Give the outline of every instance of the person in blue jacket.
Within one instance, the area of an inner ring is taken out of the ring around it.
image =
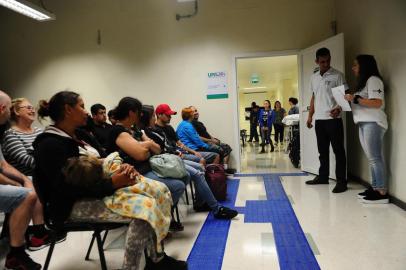
[[[179,139],[182,143],[192,150],[200,152],[204,159],[209,163],[219,164],[220,160],[220,156],[216,147],[206,143],[200,138],[197,132],[191,123],[194,118],[194,111],[190,108],[184,108],[181,113],[183,121],[178,125],[176,132]]]
[[[275,114],[273,110],[271,109],[270,104],[271,104],[269,100],[265,100],[264,103],[264,109],[260,109],[258,120],[260,128],[261,134],[262,143],[261,144],[262,148],[260,153],[265,153],[265,145],[270,143],[271,147],[271,152],[274,152],[274,146],[272,141],[271,138],[272,125],[275,119]]]

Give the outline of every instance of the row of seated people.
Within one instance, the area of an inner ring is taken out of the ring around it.
[[[11,126],[3,135],[2,146],[0,181],[0,211],[10,213],[10,251],[6,259],[6,269],[40,269],[41,265],[33,261],[25,251],[24,236],[31,217],[34,225],[27,245],[33,249],[39,249],[49,244],[48,232],[44,225],[42,208],[35,191],[41,195],[41,202],[47,204],[49,213],[53,223],[62,225],[67,221],[108,221],[128,223],[129,227],[127,234],[123,269],[138,269],[144,250],[147,250],[146,269],[187,269],[187,263],[171,258],[164,253],[162,243],[171,225],[174,230],[182,230],[182,225],[171,221],[171,211],[185,190],[185,183],[192,180],[196,188],[196,200],[195,211],[210,210],[217,219],[231,219],[237,215],[236,211],[220,205],[213,195],[204,178],[204,164],[227,159],[226,151],[232,151],[210,137],[212,144],[197,141],[197,132],[189,126],[182,128],[182,124],[190,124],[198,111],[193,108],[185,108],[182,112],[183,121],[176,132],[170,125],[171,116],[175,114],[166,104],[158,105],[155,111],[152,106],[143,106],[139,100],[129,97],[122,98],[114,111],[115,125],[106,127],[105,107],[97,105],[92,107],[93,125],[88,124],[88,114],[84,106],[84,100],[76,93],[65,90],[56,94],[48,101],[41,101],[38,111],[39,117],[48,117],[55,123],[44,130],[32,127],[36,114],[34,108],[27,99],[17,99],[12,102],[7,94],[0,91],[0,124],[6,123],[11,115]],[[188,175],[180,180],[161,176],[152,170],[149,161],[150,157],[162,153],[174,154],[182,158]],[[190,138],[192,143],[186,140],[182,143],[178,138]],[[62,240],[64,235],[58,237]]]
[[[222,163],[228,174],[232,174],[236,171],[228,168],[228,162],[232,148],[227,144],[223,143],[218,139],[211,136],[204,124],[199,119],[199,114],[197,109],[193,106],[189,106],[182,111],[182,118],[184,121],[178,127],[177,132],[169,125],[172,116],[178,113],[174,111],[166,104],[161,104],[156,108],[157,114],[157,120],[156,127],[162,130],[170,140],[176,142],[175,148],[182,153],[186,155],[185,159],[201,163],[207,160],[211,163],[217,164]],[[89,118],[88,129],[96,138],[103,148],[107,149],[107,142],[110,128],[117,123],[115,116],[115,110],[108,111],[108,117],[112,125],[107,123],[106,110],[105,106],[101,104],[94,104],[91,108],[92,119]],[[149,105],[144,105],[145,109]],[[212,154],[217,153],[218,155]]]

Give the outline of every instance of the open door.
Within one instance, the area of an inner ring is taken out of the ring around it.
[[[319,166],[320,166],[314,123],[312,129],[308,129],[306,125],[312,93],[309,87],[310,78],[318,64],[315,63],[315,57],[317,49],[324,47],[329,48],[331,55],[331,66],[345,74],[344,43],[344,36],[342,33],[333,37],[300,51],[299,56],[299,74],[300,76],[299,81],[300,85],[299,89],[300,95],[299,103],[301,112],[300,115],[300,132],[301,170],[318,175]],[[335,172],[335,155],[330,145],[330,178],[336,179]],[[346,148],[345,115],[343,112],[345,146]]]

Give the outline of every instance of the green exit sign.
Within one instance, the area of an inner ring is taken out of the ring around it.
[[[255,73],[251,75],[250,82],[252,84],[258,84],[260,81],[259,75]]]

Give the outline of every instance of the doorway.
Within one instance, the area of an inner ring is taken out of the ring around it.
[[[246,139],[249,140],[251,135],[250,126],[251,103],[255,102],[258,106],[262,107],[265,100],[269,100],[273,109],[275,101],[279,101],[284,109],[288,112],[290,108],[289,101],[290,97],[299,98],[298,82],[299,78],[298,73],[298,54],[296,52],[280,55],[246,57],[236,58],[236,81],[239,131],[245,131],[247,136]],[[266,153],[260,154],[261,148],[260,143],[255,143],[255,137],[253,136],[253,142],[244,142],[240,137],[241,169],[242,172],[258,171],[258,170],[266,172],[277,169],[278,165],[284,167],[285,159],[287,155],[284,150],[286,147],[279,145],[274,153],[270,153],[268,147]],[[261,142],[259,127],[257,130],[259,137],[259,141]],[[270,139],[274,140],[274,128]]]

